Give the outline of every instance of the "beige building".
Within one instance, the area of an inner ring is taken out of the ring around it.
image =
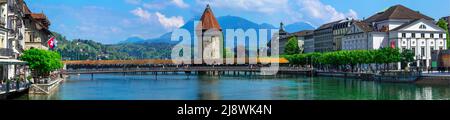
[[[47,40],[49,40],[52,34],[50,30],[49,31],[50,22],[46,15],[43,13],[32,13],[29,9],[25,4],[23,7],[25,14],[24,22],[25,28],[25,49],[28,49],[35,48],[48,50]]]

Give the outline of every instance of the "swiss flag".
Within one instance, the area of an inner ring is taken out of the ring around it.
[[[50,49],[54,49],[56,46],[56,42],[55,37],[51,37],[48,41],[47,43]]]

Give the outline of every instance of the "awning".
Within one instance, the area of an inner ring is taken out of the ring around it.
[[[21,61],[16,59],[0,59],[0,65],[23,65],[27,64],[25,61]]]

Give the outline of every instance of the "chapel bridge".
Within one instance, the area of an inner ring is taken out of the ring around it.
[[[161,73],[177,73],[182,72],[189,73],[196,73],[219,74],[255,74],[262,71],[261,70],[262,67],[268,67],[268,65],[258,64],[244,64],[240,65],[236,64],[229,65],[225,64],[221,65],[206,65],[202,64],[192,65],[178,65],[173,63],[172,60],[162,60],[151,59],[147,60],[96,60],[74,61],[65,61],[63,62],[66,66],[65,74],[91,74],[114,73],[152,73],[156,74]],[[257,63],[272,61],[278,62],[280,66],[277,71],[283,73],[303,73],[308,74],[312,71],[308,69],[303,69],[296,67],[283,66],[289,61],[282,58],[278,59],[266,58],[268,59],[259,58]]]

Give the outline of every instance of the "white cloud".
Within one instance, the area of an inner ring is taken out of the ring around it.
[[[131,11],[132,14],[137,16],[144,20],[150,20],[151,16],[151,14],[147,11],[139,7],[140,8],[137,8]]]
[[[173,29],[181,27],[183,24],[184,26],[184,21],[182,16],[178,16],[166,17],[165,15],[158,12],[155,13],[155,14],[157,17],[159,22],[167,29]]]
[[[144,3],[142,6],[147,9],[162,9],[166,7],[166,4],[162,3]]]
[[[182,0],[172,0],[172,3],[181,8],[186,8],[190,6],[187,4]]]
[[[213,0],[215,1],[207,0],[196,0],[196,2],[202,4],[202,5],[209,4],[212,6],[222,8],[227,8],[240,10],[256,12],[265,13],[270,14],[278,12],[283,9],[286,9],[288,6],[288,0]]]
[[[321,1],[317,0],[299,0],[297,1],[302,10],[299,12],[304,12],[309,15],[309,16],[314,18],[323,20],[327,22],[334,21],[346,18],[347,17],[357,18],[357,14],[354,10],[350,9],[348,13],[343,13],[336,10],[333,6],[324,4]]]
[[[136,5],[141,3],[141,0],[125,0],[125,2],[129,4],[133,4]]]

